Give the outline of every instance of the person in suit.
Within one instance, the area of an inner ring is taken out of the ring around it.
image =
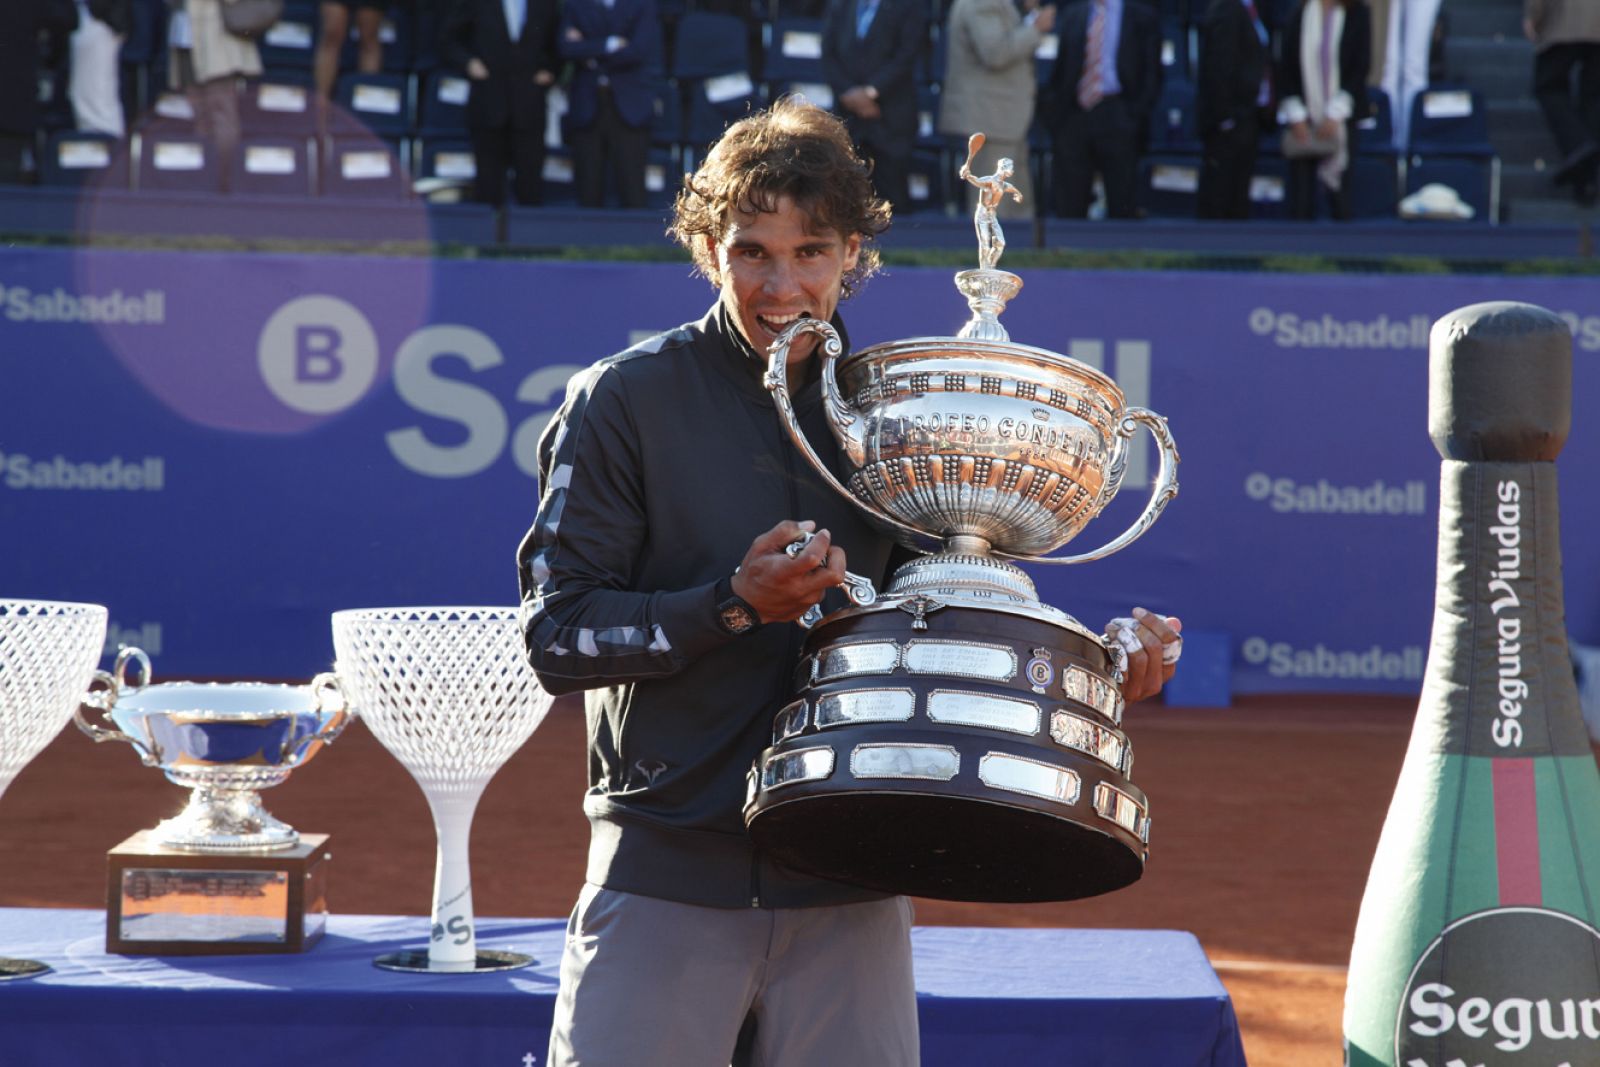
[[[1052,133],[1055,161],[1053,191],[1057,213],[1068,218],[1086,218],[1090,204],[1094,177],[1098,173],[1104,185],[1109,218],[1134,218],[1138,161],[1147,137],[1148,120],[1162,88],[1161,37],[1157,13],[1139,0],[1076,0],[1060,17],[1058,56],[1050,83],[1055,109]]]
[[[896,211],[909,211],[908,162],[917,134],[918,111],[914,66],[927,38],[925,4],[920,0],[833,0],[823,24],[822,70],[833,94],[835,111],[841,115],[854,142],[873,165],[873,183],[879,195],[890,201]]]
[[[1255,166],[1261,130],[1273,128],[1270,37],[1255,0],[1212,0],[1201,24],[1196,116],[1203,147],[1197,214],[1200,219],[1249,219],[1250,213],[1249,189]]]
[[[1288,130],[1288,136],[1304,143],[1316,138],[1334,145],[1333,151],[1320,157],[1290,159],[1288,193],[1292,218],[1309,219],[1315,215],[1318,187],[1326,191],[1331,217],[1344,222],[1350,218],[1349,198],[1344,179],[1354,147],[1357,119],[1368,111],[1366,90],[1370,66],[1371,19],[1365,0],[1304,0],[1285,26],[1277,83],[1282,93],[1277,118]]]
[[[48,32],[60,46],[77,27],[77,11],[71,0],[5,0],[0,5],[0,184],[19,184],[30,178],[29,162],[39,125],[39,69],[41,32]]]
[[[649,124],[654,113],[655,81],[660,65],[660,24],[654,0],[568,0],[562,7],[559,52],[574,64],[574,73],[568,88],[569,108],[566,128],[572,150],[579,205],[599,208],[604,200],[606,173],[611,172],[623,208],[646,207],[645,175],[649,144]]]
[[[945,34],[948,46],[944,87],[940,101],[939,132],[964,147],[972,133],[985,134],[984,144],[972,166],[977,172],[994,172],[1002,158],[1013,161],[1011,181],[1021,200],[1004,199],[996,209],[1000,217],[1029,217],[1037,211],[1030,175],[1027,134],[1034,112],[1037,81],[1033,57],[1043,37],[1053,31],[1057,9],[1052,5],[1036,6],[1025,15],[1009,0],[954,0]],[[967,189],[968,209],[977,207],[978,188]]]
[[[476,162],[475,200],[498,206],[506,201],[508,167],[514,174],[511,191],[519,204],[532,205],[542,202],[542,176],[545,158],[546,96],[562,65],[558,50],[559,13],[557,0],[457,0],[446,14],[440,52],[447,63],[467,73],[472,85],[467,107],[467,123]]]
[[[1524,0],[1524,33],[1536,48],[1534,67],[1535,95],[1562,156],[1551,174],[1555,184],[1572,184],[1577,201],[1592,205],[1596,199],[1597,176],[1600,172],[1600,5],[1586,0]]]

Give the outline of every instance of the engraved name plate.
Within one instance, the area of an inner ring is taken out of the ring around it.
[[[1042,762],[991,751],[981,759],[978,773],[981,782],[994,788],[1045,798],[1067,804],[1077,803],[1081,785],[1078,775],[1071,770]]]
[[[817,677],[818,682],[865,674],[882,674],[891,673],[899,663],[899,649],[895,641],[883,642],[868,642],[836,646],[827,649],[820,653]]]
[[[1131,770],[1132,752],[1127,739],[1115,731],[1067,711],[1058,710],[1051,713],[1050,735],[1057,743],[1090,756],[1125,775]]]
[[[949,781],[959,773],[960,753],[952,746],[916,744],[868,743],[856,746],[851,755],[850,768],[852,776],[858,779],[883,778],[914,779]]]
[[[1063,688],[1067,698],[1088,706],[1109,718],[1115,723],[1120,724],[1123,711],[1123,700],[1120,693],[1111,684],[1078,666],[1069,666],[1063,672]]]
[[[288,876],[286,872],[215,869],[127,868],[122,872],[121,891],[120,939],[126,941],[179,941],[198,940],[210,942],[284,943],[288,936]]]
[[[1098,783],[1094,791],[1093,804],[1097,814],[1138,836],[1144,843],[1148,844],[1150,821],[1142,806],[1129,795],[1105,783]]]
[[[763,769],[763,788],[774,789],[800,782],[822,780],[831,776],[834,770],[835,758],[834,751],[825,745],[772,756],[768,758]]]
[[[1017,675],[1017,656],[1010,647],[963,642],[931,641],[912,641],[906,647],[903,658],[906,671],[919,674],[940,674],[1000,681],[1008,681]]]
[[[805,701],[797,701],[783,708],[775,718],[773,736],[775,745],[802,732],[807,722],[807,706]]]
[[[914,693],[908,689],[879,689],[829,694],[818,700],[815,717],[818,729],[862,722],[907,721],[913,717],[916,702]]]
[[[929,719],[936,722],[1003,730],[1028,735],[1037,734],[1040,726],[1041,714],[1039,707],[1030,700],[956,691],[938,690],[928,694],[927,711]]]

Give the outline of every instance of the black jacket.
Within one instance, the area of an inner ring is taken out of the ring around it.
[[[1203,136],[1214,132],[1226,121],[1244,122],[1257,110],[1261,84],[1272,60],[1268,44],[1263,43],[1242,0],[1212,0],[1201,24],[1196,109],[1197,128]]]
[[[891,545],[815,473],[780,426],[773,400],[759,382],[764,366],[727,322],[719,306],[704,318],[597,363],[571,380],[563,406],[539,443],[541,506],[519,553],[524,628],[530,661],[548,691],[586,690],[590,785],[584,804],[592,829],[587,880],[614,889],[712,907],[807,906],[878,898],[878,894],[798,875],[756,854],[742,826],[747,772],[759,751],[771,743],[773,717],[789,693],[804,633],[794,624],[770,624],[735,638],[716,622],[715,583],[733,573],[754,538],[785,519],[813,519],[844,549],[852,572],[880,580],[890,560]],[[795,395],[796,408],[809,439],[825,461],[837,465],[837,448],[824,420],[816,381]]]
[[[125,36],[132,30],[132,0],[87,0],[88,11],[95,18],[104,23],[116,33]]]
[[[1140,0],[1124,0],[1116,69],[1123,99],[1134,115],[1142,120],[1149,117],[1160,94],[1163,79],[1160,24],[1156,11]],[[1077,98],[1077,85],[1082,76],[1091,4],[1089,0],[1077,0],[1061,12],[1058,24],[1058,54],[1052,74],[1050,89],[1056,122],[1080,110]]]
[[[473,57],[483,61],[489,72],[488,79],[472,81],[466,120],[473,127],[541,129],[546,118],[546,88],[535,83],[533,75],[542,70],[559,75],[563,62],[557,51],[559,12],[557,0],[527,0],[525,21],[518,41],[511,41],[501,0],[454,0],[447,10],[441,37],[441,55],[449,66],[464,71]]]
[[[0,132],[32,136],[38,128],[39,90],[40,34],[45,31],[53,37],[52,46],[60,48],[78,25],[77,10],[72,0],[0,0]]]
[[[835,97],[834,111],[843,116],[855,139],[871,145],[876,151],[909,155],[916,139],[918,115],[915,64],[927,41],[926,5],[919,0],[881,0],[865,37],[856,37],[858,0],[832,0],[824,22],[821,63],[824,77]],[[879,119],[863,120],[843,108],[837,97],[854,86],[872,86],[878,90]]]

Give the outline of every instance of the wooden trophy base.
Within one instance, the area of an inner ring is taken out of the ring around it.
[[[299,953],[311,947],[324,933],[328,913],[327,886],[332,857],[327,834],[301,834],[297,845],[289,849],[233,853],[177,851],[154,844],[150,831],[140,831],[108,852],[107,953],[131,955],[229,955]]]

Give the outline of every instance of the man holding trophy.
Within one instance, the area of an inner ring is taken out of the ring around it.
[[[518,554],[524,628],[531,664],[550,693],[586,690],[590,784],[584,803],[592,831],[586,882],[569,925],[548,1063],[718,1067],[748,1059],[773,1067],[825,1064],[913,1067],[919,1054],[910,942],[911,906],[904,896],[808,875],[777,863],[751,843],[743,816],[754,788],[750,762],[773,740],[773,718],[795,681],[807,630],[793,624],[819,605],[848,605],[835,588],[863,573],[879,583],[910,557],[811,469],[785,433],[762,375],[780,336],[788,345],[784,374],[795,420],[829,465],[842,469],[818,380],[823,338],[792,329],[809,318],[845,331],[835,311],[879,265],[873,240],[889,226],[889,205],[873,195],[867,170],[836,117],[792,98],[730,127],[680,193],[672,232],[721,294],[705,317],[597,363],[571,380],[564,406],[539,445],[542,502]],[[1127,650],[1121,695],[1132,702],[1158,693],[1176,661],[1178,621],[1137,609],[1109,642]]]

